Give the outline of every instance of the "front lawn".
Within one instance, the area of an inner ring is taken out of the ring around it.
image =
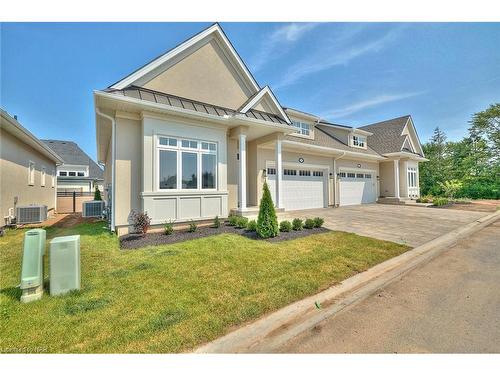
[[[48,228],[47,239],[62,235],[81,234],[82,290],[65,296],[51,298],[46,291],[42,300],[21,305],[19,285],[22,241],[24,230],[9,230],[0,240],[0,352],[126,352],[157,353],[187,351],[228,332],[231,328],[319,291],[352,275],[408,250],[407,246],[341,232],[329,232],[277,243],[252,240],[236,234],[223,234],[176,244],[147,247],[137,250],[119,250],[118,238],[107,233],[102,222],[81,224],[72,228]]]

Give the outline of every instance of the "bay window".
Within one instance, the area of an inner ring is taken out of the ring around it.
[[[216,178],[217,174],[217,147],[216,143],[207,141],[200,141],[189,139],[179,139],[171,137],[159,137],[157,142],[158,156],[158,164],[157,168],[158,178],[158,190],[164,190],[168,189],[177,190],[192,190],[213,189],[217,188]]]

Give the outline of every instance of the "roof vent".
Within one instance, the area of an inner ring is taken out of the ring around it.
[[[17,121],[18,118],[17,115],[15,115],[13,116],[16,121]]]

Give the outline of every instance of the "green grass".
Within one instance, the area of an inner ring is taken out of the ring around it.
[[[341,232],[331,232],[278,243],[251,240],[234,234],[225,234],[176,244],[125,251],[119,249],[117,238],[107,233],[103,223],[81,224],[69,229],[48,228],[47,239],[62,235],[81,233],[82,289],[64,296],[52,297],[46,292],[41,300],[27,304],[20,304],[19,283],[23,230],[8,230],[0,242],[0,351],[6,352],[15,350],[53,352],[172,352],[186,351],[224,334],[237,325],[256,318],[316,292],[407,250],[407,246]]]

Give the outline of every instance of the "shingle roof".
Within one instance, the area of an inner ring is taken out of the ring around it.
[[[103,179],[103,171],[76,143],[71,141],[57,140],[42,140],[45,144],[53,150],[64,162],[64,164],[77,165],[89,165],[89,179]]]
[[[374,134],[368,137],[368,144],[376,151],[380,154],[383,154],[395,152],[400,152],[406,137],[401,135],[404,128],[410,116],[408,115],[360,127],[362,129]]]
[[[178,96],[136,86],[130,86],[121,90],[115,89],[106,89],[105,92],[143,100],[153,102],[170,106],[217,116],[232,116],[238,114],[243,115],[249,118],[281,124],[287,124],[287,122],[279,116],[269,113],[253,109],[248,110],[245,114],[231,109]]]

